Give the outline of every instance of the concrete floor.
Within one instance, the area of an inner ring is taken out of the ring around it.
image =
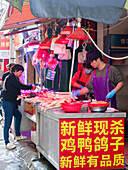
[[[27,169],[36,170],[57,170],[44,158],[38,159],[37,154],[36,146],[30,141],[32,140],[24,140],[17,142],[15,142],[16,146],[16,148],[12,150],[9,150],[5,149],[5,146],[3,136],[3,129],[0,123],[0,170],[29,170]],[[12,140],[14,140],[12,134],[10,134],[11,141]]]

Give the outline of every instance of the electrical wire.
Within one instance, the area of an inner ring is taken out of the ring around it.
[[[121,20],[126,20],[124,19],[128,18],[128,16],[125,16],[125,17],[118,19]]]
[[[96,32],[101,31],[105,31],[110,30],[114,28],[123,23],[126,18],[123,20],[122,20],[118,23],[108,28],[100,29],[95,30],[89,29],[89,31]],[[87,28],[83,27],[81,27],[85,29]]]
[[[89,37],[96,48],[105,56],[109,58],[114,60],[118,60],[127,59],[128,57],[128,56],[127,56],[116,58],[108,55],[101,50],[94,41],[86,29],[82,28],[82,30],[86,32],[86,33]]]
[[[109,28],[100,29],[96,30],[89,29],[89,31],[97,32],[98,31],[105,31],[110,30],[116,27],[124,22],[124,19],[125,21],[128,17],[128,16],[124,16],[126,17],[119,19],[120,22],[114,25],[109,27]],[[87,28],[83,27],[81,27],[85,29]]]

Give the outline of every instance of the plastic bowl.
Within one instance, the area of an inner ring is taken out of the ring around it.
[[[91,112],[105,112],[106,111],[108,106],[109,106],[109,103],[100,103],[102,104],[96,103],[88,103],[88,106]]]
[[[69,112],[74,113],[75,113],[80,111],[83,104],[81,103],[61,103],[62,109],[66,112],[71,113]]]
[[[88,106],[91,107],[108,107],[109,103],[88,103]]]

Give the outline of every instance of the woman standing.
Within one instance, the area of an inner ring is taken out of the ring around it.
[[[4,132],[4,136],[5,144],[7,149],[13,149],[17,146],[15,145],[10,143],[9,138],[9,131],[12,121],[13,115],[15,118],[15,128],[16,140],[26,139],[28,137],[24,136],[21,136],[20,132],[20,128],[21,120],[22,116],[19,110],[18,109],[18,103],[17,98],[20,93],[20,91],[21,89],[26,90],[34,89],[37,87],[34,85],[28,85],[22,84],[19,80],[19,78],[22,74],[24,70],[23,66],[18,64],[15,64],[12,68],[12,72],[5,80],[3,86],[3,95],[2,106],[4,110],[5,114]]]

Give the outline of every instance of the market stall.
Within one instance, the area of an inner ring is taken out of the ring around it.
[[[97,112],[93,113],[80,111],[80,113],[65,113],[62,109],[54,109],[50,110],[42,111],[38,108],[37,115],[38,119],[37,124],[37,150],[45,157],[58,169],[89,169],[119,169],[124,168],[124,117],[127,115],[124,113],[107,111],[103,113]]]
[[[81,27],[81,19],[78,19],[78,28],[71,33],[68,37],[66,32],[63,38],[59,35],[55,36],[53,31],[52,33],[52,37],[49,41],[48,34],[45,38],[39,45],[38,49],[35,51],[30,53],[30,51],[25,54],[30,57],[32,61],[32,65],[36,68],[37,64],[39,64],[39,72],[41,84],[41,88],[39,93],[34,96],[22,96],[23,98],[24,107],[22,112],[29,122],[23,122],[23,126],[28,125],[27,130],[29,129],[31,139],[35,144],[39,153],[40,153],[49,160],[54,167],[58,169],[119,169],[124,168],[124,120],[126,113],[117,111],[110,107],[110,110],[102,111],[103,112],[97,111],[92,113],[86,106],[76,113],[72,111],[68,113],[66,113],[62,110],[61,103],[65,102],[71,102],[71,81],[74,71],[74,67],[78,66],[75,62],[76,56],[75,57],[76,51],[79,47],[80,40],[86,44],[90,39],[86,30],[85,29],[85,33]],[[43,91],[43,86],[49,84],[51,85],[44,87],[50,89],[69,93],[66,96],[57,94],[57,93],[49,91],[47,93]],[[42,70],[48,72],[43,76],[46,79],[43,83],[42,78]],[[58,86],[56,89],[54,86],[56,77]],[[29,76],[34,75],[31,71]],[[74,30],[74,21],[72,24]],[[69,78],[69,72],[70,74],[70,81]],[[73,57],[72,54],[72,49],[73,51]],[[69,69],[71,66],[71,71]],[[35,93],[30,93],[32,95]],[[69,87],[66,86],[69,84]],[[66,63],[70,63],[69,65]],[[47,82],[45,85],[45,81]]]
[[[34,142],[39,153],[43,155],[55,168],[60,169],[120,169],[124,169],[124,119],[127,113],[118,111],[113,108],[107,107],[106,110],[95,110],[90,111],[91,109],[89,105],[90,101],[85,101],[82,103],[80,111],[75,112],[70,112],[68,107],[68,113],[63,110],[61,106],[61,102],[72,103],[69,93],[59,92],[60,93],[47,92],[43,93],[43,92],[32,98],[24,98],[25,104],[25,115],[28,119],[35,123],[35,132],[36,137]],[[81,102],[72,101],[80,104]]]
[[[65,100],[65,99],[69,100],[70,99],[69,92],[68,95],[63,95],[58,97],[58,93],[57,95],[51,92],[42,92],[36,93],[31,91],[26,93],[25,93],[20,96],[19,95],[19,99],[23,99],[21,101],[21,107],[20,105],[19,109],[22,114],[21,130],[21,134],[26,136],[31,139],[31,141],[35,144],[37,144],[37,121],[39,122],[38,118],[37,117],[37,108],[38,106],[41,107],[41,110],[45,110],[56,107],[60,107],[61,105],[59,104]],[[64,99],[62,98],[65,97]],[[64,94],[66,94],[65,92]]]
[[[36,143],[36,136],[37,138],[36,133],[36,108],[38,104],[36,102],[36,104],[28,102],[24,102],[24,114],[30,121],[30,126],[31,136],[31,140],[35,145]]]
[[[27,136],[35,145],[36,143],[36,110],[37,112],[36,108],[38,104],[38,103],[25,102],[23,99],[21,102],[21,107],[20,105],[19,109],[22,114],[21,130],[21,134]]]

